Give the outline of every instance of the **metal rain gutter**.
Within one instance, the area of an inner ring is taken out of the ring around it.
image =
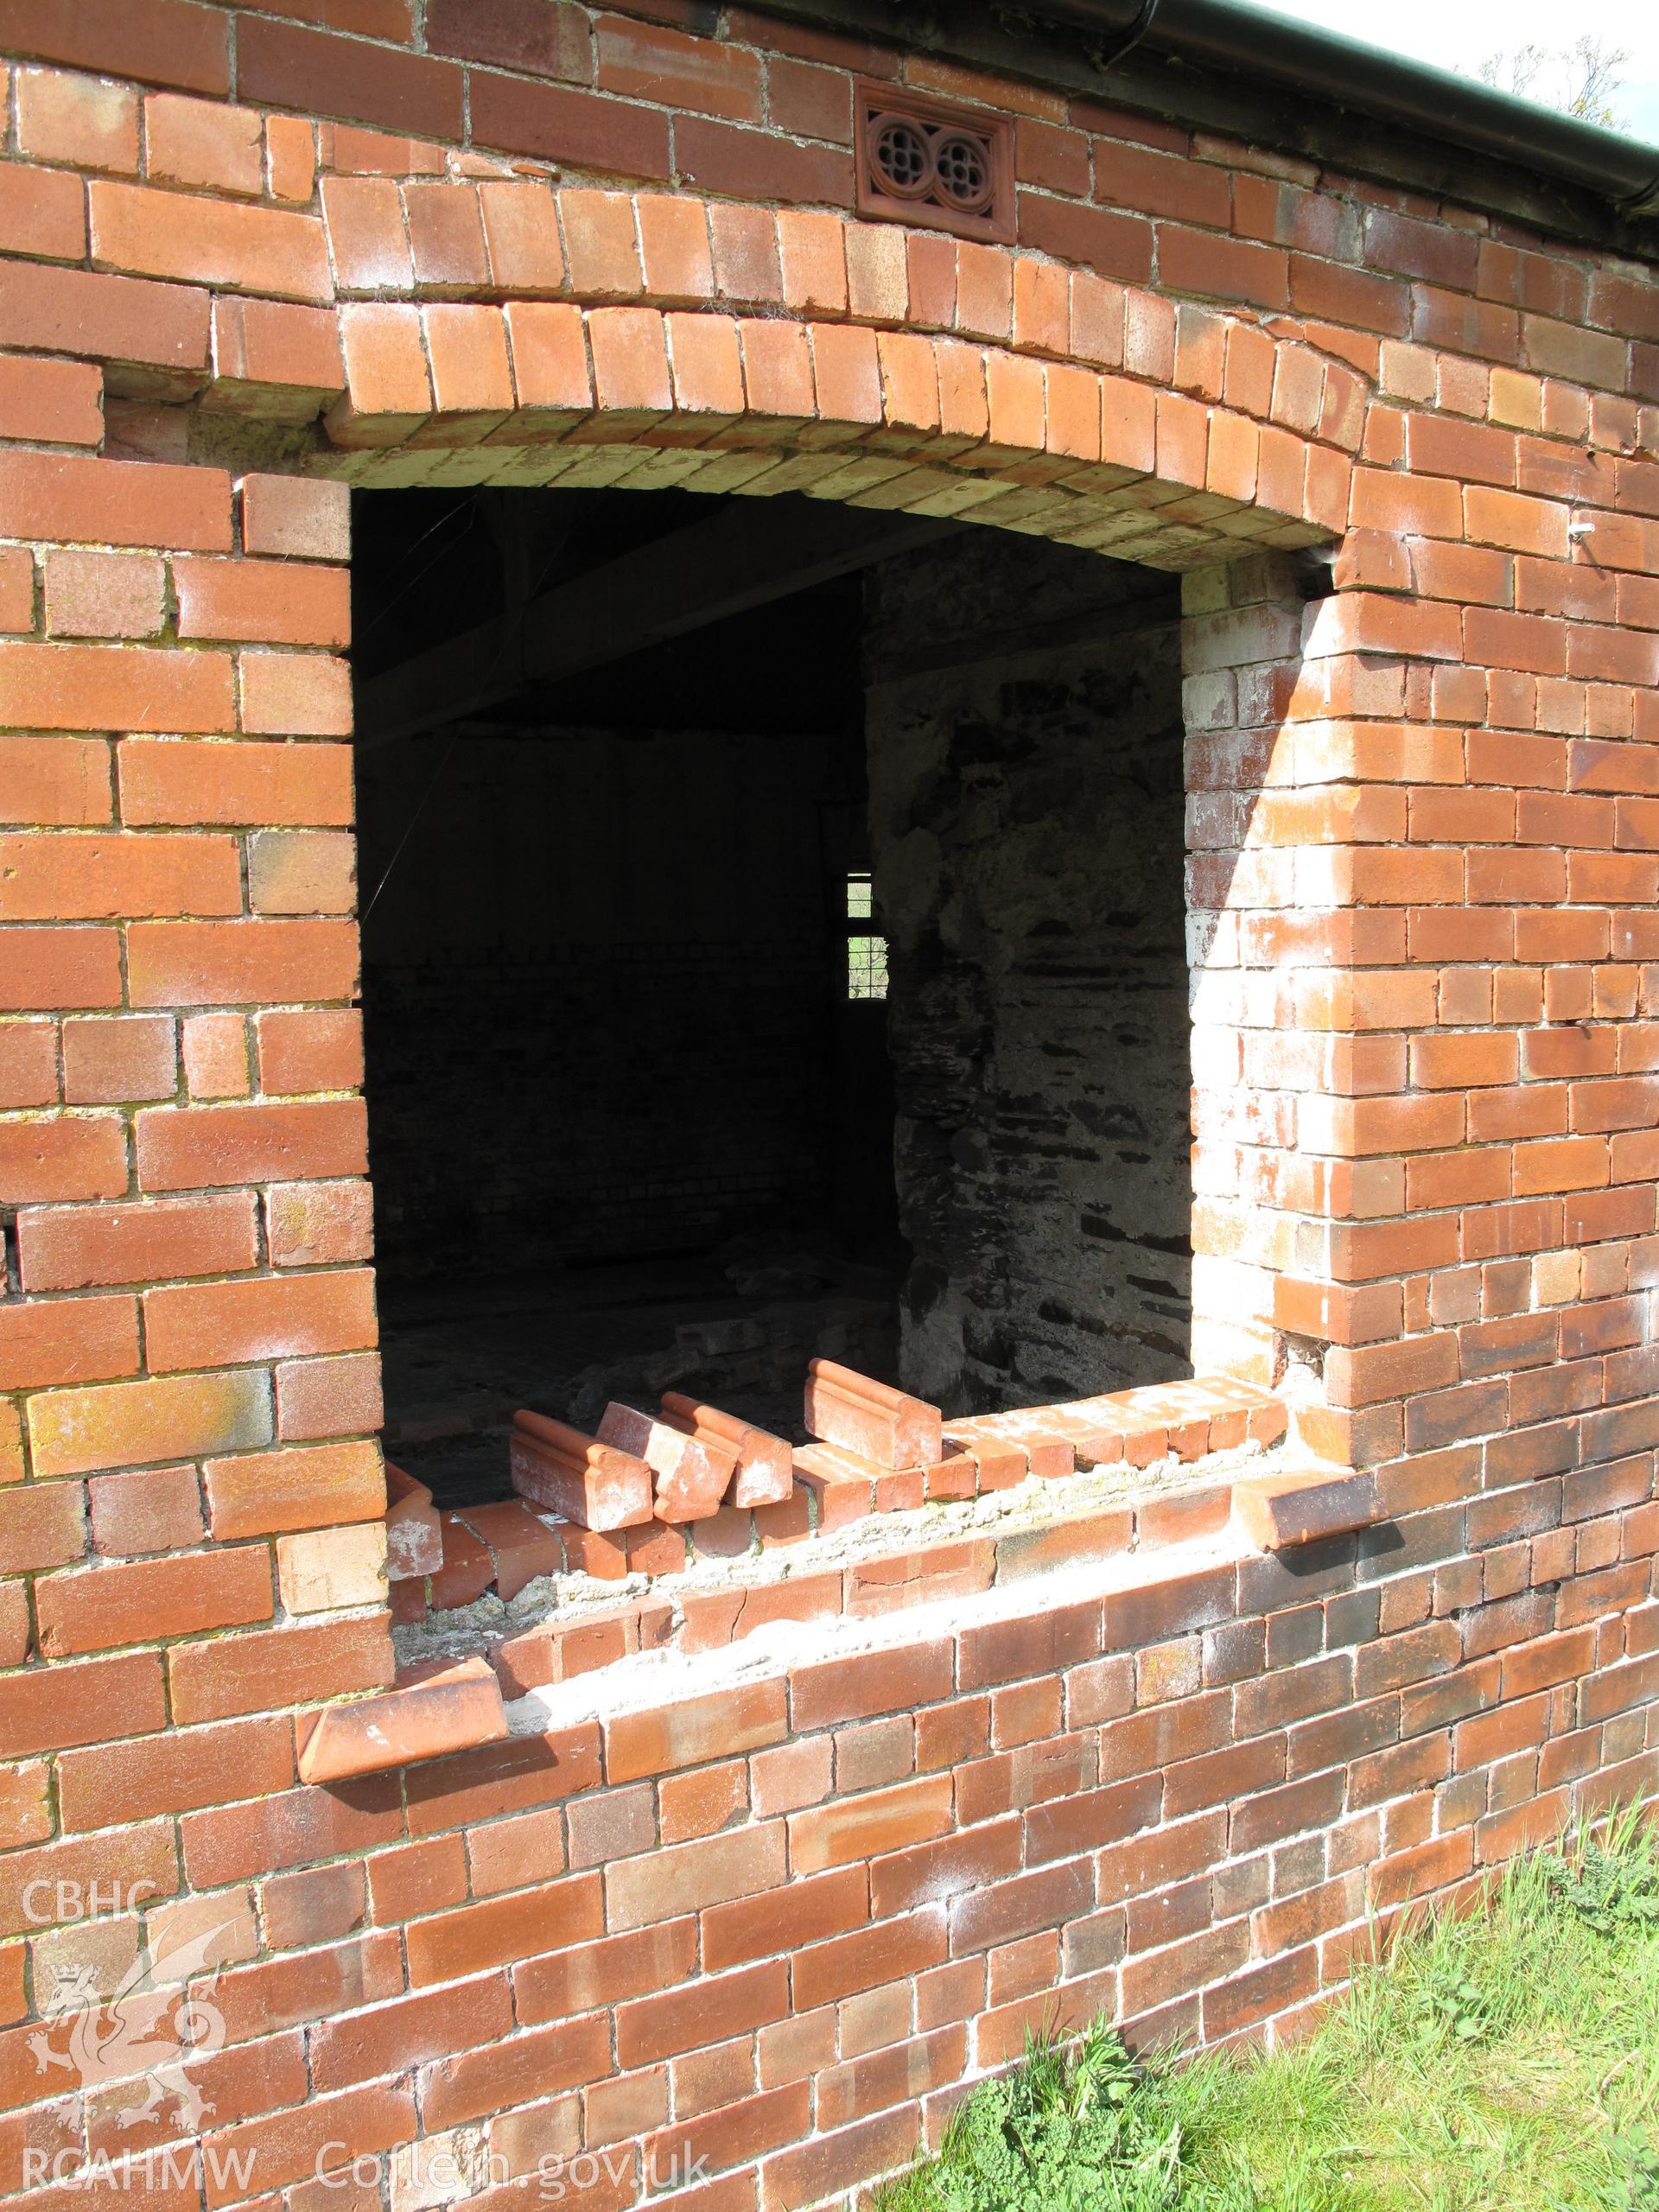
[[[1088,30],[1101,39],[1100,65],[1109,68],[1133,48],[1159,52],[1222,74],[1236,73],[1353,110],[1518,168],[1558,177],[1608,200],[1625,217],[1659,214],[1659,149],[1442,69],[1280,16],[1238,0],[1025,0],[1030,15]]]

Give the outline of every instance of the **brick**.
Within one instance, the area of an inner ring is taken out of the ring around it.
[[[904,1711],[949,1698],[952,1691],[952,1651],[949,1643],[935,1643],[894,1651],[873,1652],[797,1668],[791,1677],[791,1726],[798,1732],[889,1712]]]
[[[35,569],[33,556],[27,548],[15,547],[0,550],[0,631],[19,636],[31,633],[35,626]]]
[[[53,1105],[59,1103],[58,1044],[56,1029],[50,1022],[8,1021],[0,1024],[0,1107],[5,1109]]]
[[[117,1860],[109,1839],[67,1838],[7,1856],[0,1879],[0,1934],[10,1936],[39,1929],[41,1923],[26,1897],[37,1906],[42,1887],[48,1900],[45,1909],[49,1917],[73,1918],[75,1910],[70,1901],[101,1876],[105,1881],[118,1871],[124,1883],[146,1885],[151,1897],[165,1897],[174,1893],[179,1884],[171,1841],[165,1822],[128,1829],[116,1847],[124,1851],[124,1865]]]
[[[242,479],[240,487],[244,549],[248,555],[340,563],[349,560],[349,491],[345,485],[318,480],[253,474]]]
[[[192,1099],[219,1099],[247,1096],[250,1087],[246,1025],[240,1014],[192,1014],[181,1024],[181,1047],[186,1090]]]
[[[164,1015],[70,1020],[63,1024],[64,1096],[70,1104],[107,1104],[171,1097],[177,1087],[177,1048],[173,1021]]]
[[[467,1846],[475,1894],[481,1897],[540,1883],[565,1872],[563,1815],[556,1806],[492,1822],[468,1834]]]
[[[34,359],[20,354],[0,356],[0,435],[33,442],[95,446],[103,439],[102,374],[92,364]]]
[[[714,1514],[736,1471],[735,1454],[715,1439],[701,1440],[696,1434],[613,1401],[607,1405],[595,1432],[599,1443],[644,1463],[652,1470],[654,1513],[658,1521],[680,1524]]]
[[[249,1194],[238,1193],[209,1199],[30,1211],[19,1223],[19,1255],[23,1286],[29,1290],[70,1290],[201,1274],[219,1274],[251,1268],[257,1262],[253,1201]]]
[[[317,409],[344,390],[345,376],[337,315],[327,310],[274,301],[222,295],[214,297],[212,308],[212,362],[213,379],[203,404],[211,410],[269,416],[276,420],[310,421]]]
[[[344,1269],[302,1277],[163,1287],[148,1292],[145,1300],[146,1357],[152,1373],[370,1348],[376,1336],[372,1276],[365,1269]]]
[[[162,1560],[132,1561],[41,1578],[35,1588],[41,1650],[48,1659],[74,1656],[124,1644],[249,1624],[271,1618],[273,1607],[269,1553],[263,1546]]]
[[[278,1951],[337,1942],[361,1927],[366,1917],[366,1885],[362,1864],[342,1864],[283,1874],[260,1885],[260,1903],[270,1948]]]
[[[0,799],[0,816],[16,823],[67,826],[106,824],[111,817],[109,747],[103,739],[11,736],[0,741],[0,777],[3,777],[3,798]]]
[[[614,1862],[606,1870],[606,1925],[619,1932],[777,1886],[785,1878],[785,1831],[783,1823],[772,1821],[660,1849],[642,1858]]]
[[[286,1707],[296,1702],[389,1687],[392,1677],[391,1654],[384,1614],[306,1625],[250,1630],[204,1643],[174,1645],[167,1654],[170,1696],[175,1719],[186,1725]]]
[[[34,1470],[37,1477],[89,1472],[130,1464],[151,1464],[268,1443],[272,1428],[269,1384],[260,1375],[238,1374],[157,1379],[42,1393],[29,1402],[27,1414]]]
[[[164,568],[161,558],[52,549],[44,561],[48,632],[59,636],[100,639],[155,637],[164,622]]]
[[[558,1951],[594,1938],[601,1932],[601,1879],[597,1873],[585,1872],[526,1891],[459,1908],[410,1924],[405,1934],[411,1987],[420,1987],[494,1966],[514,1963],[522,1976],[527,1970],[520,1962],[540,1953]]]
[[[300,1773],[303,1782],[333,1785],[506,1738],[508,1732],[499,1686],[487,1660],[474,1658],[435,1658],[403,1669],[393,1688],[378,1697],[332,1705],[316,1717],[315,1726],[301,1726]],[[283,1565],[288,1586],[302,1586],[310,1609],[321,1610],[340,1598],[360,1603],[369,1574],[350,1575],[333,1533],[328,1540],[295,1536],[278,1544],[279,1554],[305,1554],[304,1565],[289,1574],[293,1556]],[[383,1561],[384,1534],[379,1530],[353,1531],[353,1549],[361,1556],[372,1547]]]
[[[98,1478],[88,1484],[88,1503],[95,1550],[106,1556],[128,1557],[191,1549],[200,1544],[206,1534],[194,1469],[175,1467]]]
[[[8,1769],[0,1778],[0,1831],[9,1848],[45,1840],[53,1834],[53,1821],[48,1790],[48,1770],[42,1761]],[[10,1992],[6,2018],[11,2017]]]
[[[309,119],[303,118],[274,116],[265,118],[266,182],[272,198],[308,205],[313,197],[316,168],[315,134]]]
[[[15,1760],[37,1752],[137,1737],[164,1727],[167,1714],[160,1655],[143,1653],[59,1665],[49,1669],[26,1669],[0,1681],[0,1758]]]
[[[652,308],[598,308],[585,317],[593,362],[595,392],[601,407],[654,415],[671,409],[672,397],[663,317]]]
[[[219,561],[175,558],[172,567],[179,607],[179,632],[181,638],[336,646],[346,645],[350,633],[349,582],[346,570],[251,559]]]
[[[22,153],[38,161],[118,173],[137,174],[139,164],[139,103],[130,87],[63,71],[25,67],[15,76],[18,143]]]
[[[256,103],[314,112],[322,106],[357,122],[416,137],[455,142],[461,137],[461,71],[452,63],[359,43],[284,23],[263,21],[252,26],[248,39],[238,41],[238,92]]]
[[[405,2088],[375,2085],[327,2098],[315,2099],[296,2110],[251,2120],[206,2137],[203,2153],[210,2170],[216,2156],[224,2172],[237,2171],[232,2161],[245,2158],[275,2186],[308,2179],[327,2185],[332,2172],[349,2167],[353,2156],[374,2156],[412,2138],[417,2130],[413,2098]],[[236,2184],[227,2182],[216,2190],[210,2182],[206,2194],[210,2205],[229,2202]]]
[[[0,529],[10,537],[73,538],[115,544],[228,551],[231,543],[230,479],[223,469],[107,460],[84,455],[14,451],[0,459]]]
[[[53,1120],[0,1123],[0,1203],[16,1205],[124,1197],[127,1189],[125,1144],[118,1116],[85,1114]]]
[[[355,841],[343,833],[259,831],[249,842],[248,893],[251,912],[271,915],[352,913],[356,906]]]
[[[519,183],[485,182],[479,187],[480,207],[493,283],[497,289],[519,298],[563,291],[566,271],[551,192],[545,183],[526,181]]]
[[[52,1567],[81,1558],[85,1547],[85,1497],[79,1484],[60,1484],[10,1491],[6,1501],[7,1523],[0,1546],[0,1568],[11,1574]]]
[[[60,171],[34,168],[10,162],[0,174],[0,243],[9,253],[77,262],[85,256],[86,235],[82,184],[78,178]]]
[[[942,1457],[942,1420],[938,1409],[830,1362],[817,1358],[809,1363],[804,1418],[809,1434],[887,1468],[929,1467]]]
[[[362,1084],[364,1070],[361,1016],[355,1009],[321,1010],[308,1011],[266,1011],[256,1015],[255,1028],[261,1088],[268,1094],[288,1096],[307,1092],[358,1089]]]
[[[142,840],[85,834],[0,836],[0,921],[73,920],[194,913],[228,914],[241,911],[239,859],[233,841],[227,838],[166,836]]]
[[[145,172],[152,181],[257,196],[264,185],[261,118],[254,111],[164,93],[149,96],[144,102]]]
[[[1044,1675],[1093,1657],[1100,1647],[1099,1605],[1084,1604],[965,1630],[960,1640],[959,1684],[965,1690],[1029,1676]]]
[[[1112,1845],[1154,1823],[1158,1816],[1162,1777],[1154,1774],[1096,1790],[1084,1790],[1054,1802],[1034,1806],[1025,1815],[1027,1865],[1033,1867],[1074,1856],[1079,1852]]]
[[[279,1537],[276,1545],[278,1588],[285,1611],[291,1616],[386,1602],[385,1531],[378,1520],[344,1529]],[[389,1713],[384,1719],[376,1712],[375,1733],[397,1741],[399,1734]],[[315,1740],[310,1765],[302,1764],[302,1777],[307,1780],[332,1779],[318,1768]],[[346,1774],[370,1770],[359,1763],[337,1769]],[[374,1765],[394,1763],[376,1757]],[[444,1749],[458,1747],[446,1741]]]
[[[540,85],[477,69],[469,75],[472,134],[474,144],[559,162],[582,170],[642,180],[664,179],[670,174],[667,116],[649,107],[565,86]]]
[[[384,1418],[378,1358],[374,1354],[355,1354],[278,1363],[275,1371],[280,1434],[285,1441],[303,1441],[378,1431]]]
[[[951,1824],[953,1787],[950,1776],[918,1778],[889,1789],[866,1792],[789,1816],[791,1865],[798,1872],[810,1872],[900,1849],[944,1834]]]
[[[130,824],[230,824],[347,826],[353,815],[353,765],[350,747],[340,744],[243,742],[208,747],[184,741],[135,739],[123,741],[117,752],[122,819]]]
[[[493,2112],[502,2103],[518,2103],[533,2094],[570,2088],[600,2077],[610,2058],[607,2023],[599,2016],[545,2026],[496,2044],[488,2049],[445,2059],[422,2070],[422,2116],[426,2126],[442,2127]]]
[[[151,1192],[269,1181],[359,1175],[367,1170],[362,1105],[358,1100],[339,1099],[276,1105],[243,1104],[145,1109],[138,1117],[137,1154],[141,1184]]]
[[[652,1518],[652,1476],[644,1461],[537,1414],[524,1410],[515,1415],[510,1443],[510,1470],[513,1488],[524,1497],[585,1529],[610,1529],[639,1526]]]
[[[0,267],[0,324],[9,346],[19,350],[58,353],[187,371],[207,367],[210,304],[206,290],[79,270],[14,262]]]
[[[367,1182],[356,1180],[272,1185],[266,1196],[268,1246],[275,1267],[315,1267],[371,1258],[373,1248],[372,1195]]]
[[[468,305],[434,305],[423,312],[436,409],[442,413],[503,413],[513,407],[514,395],[505,320],[499,309]]]
[[[702,1764],[782,1741],[787,1732],[785,1689],[782,1681],[760,1681],[706,1697],[662,1704],[645,1712],[620,1715],[604,1724],[607,1780],[617,1783]]]
[[[602,91],[738,120],[760,121],[763,104],[760,57],[741,47],[720,45],[661,24],[631,22],[614,16],[601,16],[596,22],[597,83]]]
[[[10,1304],[0,1311],[0,1389],[15,1389],[97,1381],[137,1373],[139,1363],[136,1319],[131,1300],[123,1297],[88,1297],[37,1304]]]
[[[969,1832],[946,1835],[887,1854],[872,1865],[869,1885],[870,1916],[877,1920],[994,1885],[1019,1868],[1022,1840],[1019,1818],[1012,1815],[978,1825]]]
[[[182,732],[223,731],[232,727],[234,711],[232,662],[227,654],[93,645],[0,644],[0,687],[18,724],[46,729],[105,730],[122,728],[142,715]]]
[[[789,1969],[782,1961],[750,1967],[725,1975],[706,1976],[684,1989],[668,1989],[617,2007],[617,2055],[623,2066],[639,2066],[698,2047],[707,2040],[709,2021],[716,2021],[727,2037],[741,2034],[782,2018],[789,2008]]]
[[[518,2018],[526,2023],[567,2017],[676,1986],[696,1971],[697,1922],[686,1916],[627,1934],[571,1945],[548,1955],[516,1963],[512,1977]]]
[[[0,43],[10,54],[98,71],[146,83],[162,83],[220,96],[228,90],[228,29],[213,10],[178,0],[156,0],[139,15],[111,0],[89,0],[67,17],[41,17],[22,0],[9,0],[0,16]]]

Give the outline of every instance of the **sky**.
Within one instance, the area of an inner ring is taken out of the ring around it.
[[[1659,146],[1659,8],[1650,0],[1576,0],[1567,9],[1557,0],[1387,0],[1386,7],[1377,0],[1274,0],[1268,10],[1438,66],[1472,74],[1488,55],[1532,43],[1558,51],[1586,35],[1627,51],[1630,58],[1622,72],[1624,81],[1612,97],[1623,130],[1634,137]]]

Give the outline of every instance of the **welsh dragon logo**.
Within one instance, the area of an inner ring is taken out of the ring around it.
[[[48,2029],[36,2030],[28,2039],[39,2074],[60,2068],[78,2075],[83,2089],[90,2091],[130,2081],[134,2101],[117,2112],[118,2125],[130,2128],[155,2115],[166,2100],[174,2100],[180,2127],[194,2134],[213,2108],[186,2069],[224,2048],[226,2021],[211,1999],[219,1980],[213,1956],[230,1922],[152,1949],[147,1943],[109,1999],[99,1999],[94,1967],[84,1965],[60,1974],[41,2013],[50,2024],[70,2019],[67,2051],[55,2049]]]

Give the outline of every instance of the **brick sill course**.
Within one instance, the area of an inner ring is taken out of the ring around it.
[[[981,1599],[1024,1604],[1072,1570],[1103,1587],[1102,1576],[1158,1577],[1171,1556],[1199,1548],[1217,1560],[1276,1551],[1370,1524],[1379,1510],[1372,1477],[1298,1463],[1264,1465],[1247,1446],[1192,1468],[1193,1481],[1136,1494],[1112,1483],[1103,1492],[1087,1480],[1046,1487],[1036,1500],[1042,1517],[1017,1515],[1014,1500],[997,1500],[1004,1517],[989,1525],[963,1519],[963,1508],[906,1515],[852,1532],[837,1555],[756,1561],[743,1572],[704,1572],[669,1592],[650,1588],[621,1599],[555,1591],[556,1611],[505,1637],[486,1634],[483,1645],[508,1700],[611,1667],[635,1655],[661,1651],[688,1658],[721,1649],[779,1625],[822,1633],[887,1617]]]
[[[1275,1583],[1284,1573],[1274,1554],[1370,1525],[1379,1516],[1375,1487],[1369,1476],[1303,1465],[1238,1478],[1235,1510],[1217,1529],[1148,1550],[1071,1557],[1031,1574],[963,1592],[921,1581],[903,1605],[861,1615],[766,1615],[725,1642],[693,1649],[670,1643],[637,1647],[598,1666],[514,1693],[506,1684],[506,1719],[512,1737],[547,1737],[594,1720],[635,1733],[645,1726],[664,1766],[695,1763],[699,1715],[717,1709],[739,1685],[825,1673],[846,1660],[890,1658],[895,1708],[906,1702],[909,1665],[918,1653],[955,1643],[957,1680],[963,1689],[992,1686],[1015,1673],[1039,1672],[1167,1642],[1255,1609],[1264,1592],[1248,1586],[1253,1571]],[[1292,1536],[1262,1546],[1251,1533],[1282,1506]]]
[[[576,1694],[625,1694],[628,1659],[715,1657],[761,1636],[735,1668],[747,1671],[778,1644],[811,1632],[815,1650],[885,1631],[908,1640],[948,1610],[955,1624],[1062,1602],[1062,1596],[1139,1595],[1139,1616],[1171,1580],[1368,1524],[1379,1509],[1372,1478],[1266,1458],[1260,1435],[1283,1436],[1283,1408],[1257,1392],[1224,1384],[1217,1420],[1256,1430],[1224,1450],[1139,1465],[1139,1440],[1162,1431],[1128,1431],[1128,1442],[1073,1481],[1031,1476],[1017,1489],[855,1520],[803,1553],[707,1561],[664,1595],[646,1582],[619,1600],[613,1584],[575,1572],[514,1585],[519,1618],[545,1602],[558,1611],[507,1636],[490,1630],[507,1611],[497,1599],[432,1615],[397,1633],[405,1657],[392,1690],[322,1708],[301,1742],[301,1777],[329,1783],[457,1753],[518,1732],[545,1730],[545,1694],[604,1671],[609,1681],[587,1684]],[[1147,1401],[1148,1417],[1170,1411],[1170,1388],[1121,1396]],[[489,1506],[480,1515],[488,1529],[523,1506]],[[1045,1433],[1058,1408],[1028,1414],[1028,1434]],[[1189,1447],[1213,1433],[1187,1422],[1182,1440]],[[1206,1385],[1177,1385],[1185,1412]]]
[[[514,1585],[518,1618],[546,1603],[557,1611],[508,1635],[490,1632],[494,1621],[512,1618],[497,1599],[435,1614],[398,1632],[408,1657],[391,1691],[324,1708],[302,1744],[302,1777],[320,1784],[434,1758],[548,1725],[546,1696],[603,1671],[608,1679],[574,1693],[629,1695],[630,1659],[645,1662],[648,1695],[666,1688],[652,1662],[670,1656],[749,1671],[783,1643],[810,1637],[815,1657],[829,1648],[860,1648],[872,1633],[907,1641],[947,1617],[952,1626],[1073,1599],[1118,1598],[1141,1624],[1141,1641],[1178,1631],[1156,1619],[1160,1591],[1179,1613],[1179,1584],[1250,1557],[1350,1531],[1374,1522],[1380,1509],[1372,1477],[1265,1456],[1262,1437],[1283,1438],[1284,1410],[1263,1394],[1224,1383],[1215,1419],[1230,1440],[1244,1418],[1246,1437],[1220,1451],[1192,1452],[1216,1432],[1190,1415],[1200,1382],[1121,1395],[1145,1402],[1147,1425],[1082,1476],[1062,1481],[1030,1476],[1019,1489],[861,1519],[781,1558],[710,1560],[678,1580],[667,1595],[640,1576],[620,1602],[614,1585],[576,1571]],[[1170,1444],[1171,1389],[1181,1391],[1188,1457],[1141,1464],[1144,1440]],[[1030,1414],[1027,1433],[1039,1434],[1060,1408]],[[481,1509],[486,1529],[522,1507]],[[757,1636],[760,1641],[740,1659],[728,1655]]]
[[[325,1708],[305,1735],[301,1751],[302,1780],[317,1785],[435,1759],[511,1736],[541,1735],[593,1718],[659,1709],[664,1734],[672,1736],[676,1707],[733,1683],[807,1662],[910,1648],[944,1636],[995,1650],[1001,1640],[1039,1630],[1064,1641],[1080,1614],[1101,1615],[1096,1651],[1139,1648],[1227,1617],[1241,1568],[1265,1553],[1351,1531],[1376,1519],[1376,1490],[1369,1475],[1286,1466],[1268,1472],[1243,1472],[1222,1486],[1230,1510],[1215,1529],[1148,1549],[1096,1552],[1090,1541],[966,1590],[951,1571],[930,1572],[926,1554],[971,1549],[957,1542],[888,1556],[888,1565],[923,1564],[898,1584],[899,1603],[862,1612],[823,1605],[825,1576],[782,1576],[734,1589],[724,1639],[691,1643],[620,1637],[621,1608],[579,1625],[539,1629],[498,1644],[490,1656],[435,1657],[402,1668],[393,1690]],[[560,1675],[528,1680],[544,1650],[567,1660]],[[1099,1530],[1101,1518],[1035,1534]]]

